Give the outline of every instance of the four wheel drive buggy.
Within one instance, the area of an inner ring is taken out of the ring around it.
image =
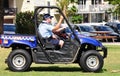
[[[80,34],[78,31],[76,31],[68,21],[62,12],[58,7],[50,6],[52,7],[44,6],[40,6],[35,9],[34,16],[35,27],[36,31],[36,35],[16,35],[18,34],[12,35],[1,35],[0,39],[1,45],[1,47],[8,48],[12,48],[12,50],[8,57],[7,56],[6,62],[10,70],[15,71],[25,71],[29,69],[32,62],[40,64],[59,64],[57,63],[63,64],[76,63],[80,65],[81,69],[88,72],[99,72],[102,68],[104,64],[104,58],[108,57],[107,56],[107,48],[104,47],[98,40],[88,37],[81,35]],[[67,25],[66,30],[65,28],[63,32],[62,30],[60,35],[60,32],[58,37],[64,40],[64,44],[62,48],[57,47],[54,45],[48,42],[47,39],[43,39],[39,33],[38,32],[38,26],[40,22],[42,14],[46,13],[46,12],[51,14],[55,16],[58,16],[58,13],[62,15],[64,19],[65,25]],[[67,37],[65,37],[66,34]],[[64,37],[63,35],[64,34]]]

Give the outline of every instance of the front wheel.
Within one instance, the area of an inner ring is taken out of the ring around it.
[[[9,55],[7,61],[8,66],[10,70],[15,71],[24,71],[28,70],[31,64],[32,63],[30,54],[25,50],[21,49],[15,49],[17,50],[13,50]]]
[[[104,63],[103,58],[100,54],[99,52],[92,50],[84,52],[80,58],[79,64],[84,71],[89,72],[99,72],[102,68]]]

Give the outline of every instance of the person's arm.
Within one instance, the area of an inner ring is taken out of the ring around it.
[[[58,32],[59,32],[65,29],[67,27],[62,27],[57,30],[55,31]]]
[[[63,18],[61,15],[60,18],[58,22],[54,27],[52,31],[54,32],[59,29],[62,22]]]

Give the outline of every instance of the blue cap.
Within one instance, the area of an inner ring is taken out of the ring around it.
[[[49,14],[44,14],[43,17],[44,20],[48,18],[52,18],[54,17]]]

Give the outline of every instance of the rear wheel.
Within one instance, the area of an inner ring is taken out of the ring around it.
[[[30,54],[25,50],[21,49],[18,49],[14,50],[9,54],[7,62],[9,69],[13,71],[25,71],[29,69],[32,62]]]
[[[104,63],[103,58],[100,54],[99,52],[92,50],[88,51],[85,51],[87,52],[83,53],[80,59],[79,64],[84,71],[89,72],[99,72],[102,68]]]

